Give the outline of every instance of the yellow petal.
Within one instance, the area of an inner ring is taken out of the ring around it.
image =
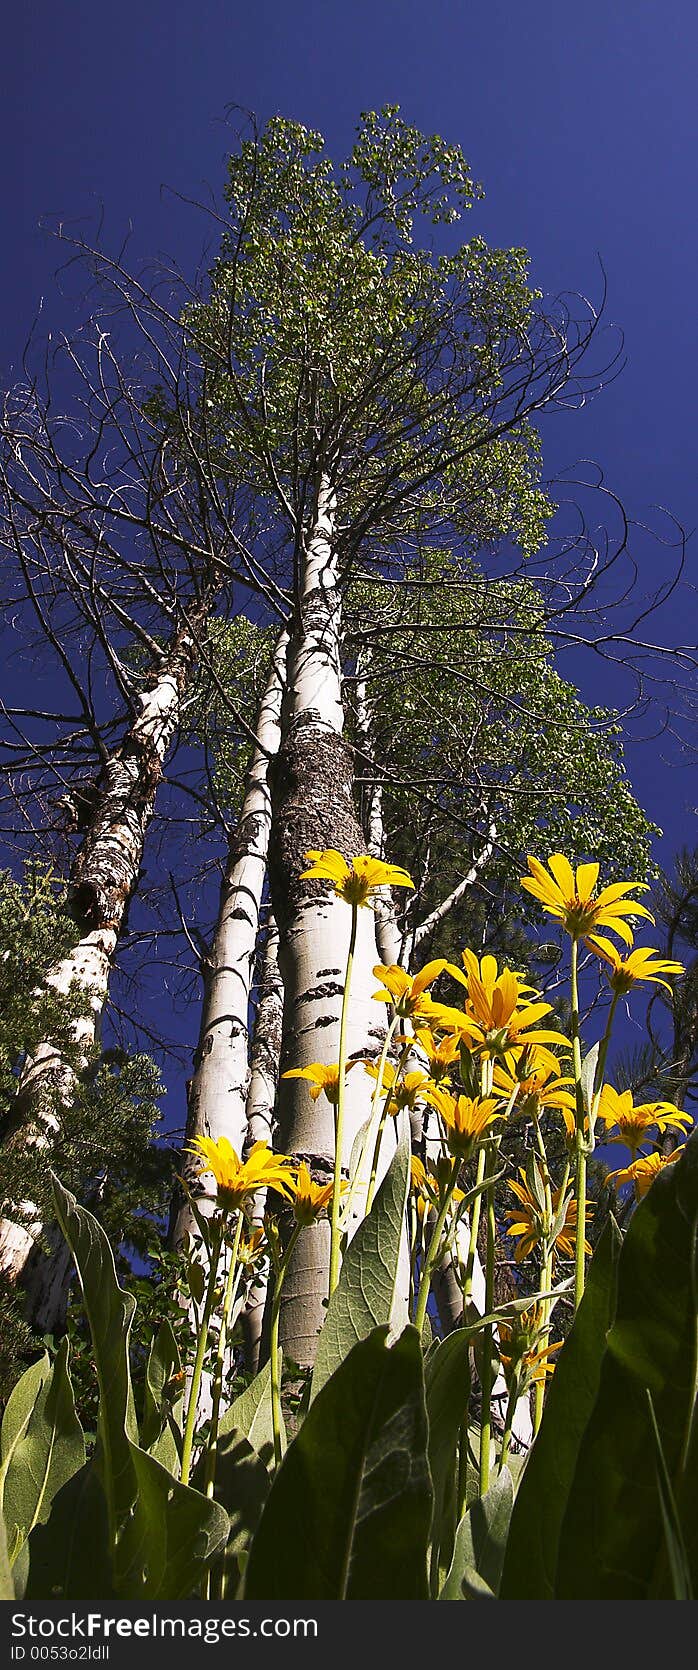
[[[597,862],[578,865],[576,872],[576,892],[581,901],[587,901],[591,898],[599,876],[600,866]]]
[[[548,862],[549,868],[566,900],[574,898],[576,890],[574,873],[568,859],[562,853],[555,853],[549,857]]]

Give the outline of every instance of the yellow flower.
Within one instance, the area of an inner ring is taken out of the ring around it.
[[[297,1223],[304,1226],[308,1226],[316,1222],[327,1209],[333,1195],[333,1182],[319,1184],[313,1181],[307,1164],[303,1161],[298,1165],[295,1176],[291,1182],[294,1215]],[[348,1180],[341,1179],[341,1193],[348,1187]]]
[[[464,1095],[454,1096],[441,1087],[433,1087],[428,1099],[438,1112],[446,1130],[446,1141],[451,1153],[464,1159],[469,1158],[477,1144],[489,1135],[490,1128],[496,1119],[502,1117],[502,1111],[494,1098],[470,1098]]]
[[[292,1163],[288,1157],[273,1153],[263,1141],[254,1144],[246,1160],[241,1161],[227,1138],[222,1136],[216,1140],[197,1135],[189,1151],[200,1160],[199,1175],[209,1171],[213,1173],[217,1187],[217,1197],[222,1209],[231,1212],[242,1207],[247,1198],[261,1188],[270,1187],[287,1196],[291,1175],[290,1170]]]
[[[614,944],[601,936],[596,935],[586,943],[600,956],[611,965],[611,971],[608,976],[610,986],[615,993],[623,996],[636,984],[642,982],[654,983],[662,986],[671,993],[673,989],[666,979],[660,977],[666,974],[677,975],[684,971],[684,965],[677,961],[660,957],[659,953],[650,948],[636,948],[623,959]]]
[[[410,1169],[411,1185],[415,1190],[422,1189],[426,1186],[427,1174],[425,1165],[419,1156],[412,1154],[410,1160]]]
[[[689,1130],[693,1122],[691,1116],[679,1110],[672,1104],[660,1101],[635,1106],[631,1089],[619,1093],[609,1084],[604,1084],[599,1100],[598,1117],[609,1133],[604,1140],[621,1143],[630,1149],[634,1159],[641,1145],[648,1139],[647,1133],[655,1127],[660,1133],[668,1129]]]
[[[594,892],[599,874],[599,863],[579,864],[575,872],[564,854],[555,853],[548,860],[550,876],[537,858],[527,857],[532,876],[521,879],[522,886],[538,900],[546,911],[562,923],[573,939],[585,938],[594,947],[596,942],[594,929],[605,927],[615,931],[627,945],[633,946],[633,933],[625,918],[629,916],[642,916],[654,921],[647,907],[625,896],[637,890],[648,890],[647,884],[638,882],[615,883],[605,888],[596,896]]]
[[[435,1082],[450,1082],[450,1069],[459,1058],[459,1039],[454,1033],[438,1041],[429,1028],[419,1026],[415,1031],[415,1040],[427,1060],[429,1076]]]
[[[513,989],[507,981],[504,986],[500,985],[501,1002],[497,1002],[496,1009],[501,1018],[499,1026],[490,1027],[473,1018],[467,1011],[463,1011],[425,999],[424,1014],[432,1029],[453,1033],[466,1042],[469,1049],[482,1056],[505,1060],[510,1067],[514,1059],[511,1052],[529,1045],[544,1046],[550,1043],[569,1050],[570,1045],[563,1035],[552,1029],[537,1027],[536,1023],[551,1010],[551,1005],[541,1002],[517,1007]],[[554,1071],[559,1065],[552,1051],[541,1047],[539,1055]]]
[[[499,1322],[497,1326],[499,1354],[508,1391],[515,1381],[519,1395],[523,1395],[530,1386],[541,1381],[545,1382],[546,1376],[554,1371],[555,1364],[548,1359],[562,1347],[562,1340],[536,1349],[547,1332],[547,1324],[541,1304],[534,1304],[510,1320]]]
[[[410,1072],[396,1079],[396,1069],[392,1063],[386,1061],[383,1068],[382,1081],[382,1091],[386,1094],[390,1090],[391,1094],[388,1109],[389,1114],[395,1117],[403,1108],[414,1109],[418,1100],[430,1086],[431,1082],[426,1074],[418,1070]],[[364,1062],[365,1070],[377,1083],[379,1074],[379,1067],[372,1063]]]
[[[533,988],[519,975],[506,967],[499,974],[497,961],[493,955],[487,953],[480,961],[470,949],[465,949],[461,952],[465,973],[452,964],[447,964],[448,972],[460,983],[466,987],[468,995],[466,1010],[481,1027],[488,1031],[499,1029],[518,1007],[525,1006]]]
[[[392,1004],[397,1015],[404,1018],[421,1014],[426,989],[448,965],[444,958],[429,962],[416,976],[412,977],[399,965],[376,965],[373,970],[385,989],[373,994],[374,1000]]]
[[[311,1084],[310,1095],[315,1102],[323,1092],[331,1104],[337,1106],[339,1098],[339,1063],[327,1064],[316,1062],[306,1067],[288,1070],[281,1076],[285,1079],[297,1078],[306,1080]],[[355,1059],[347,1062],[346,1067],[347,1073],[359,1062]]]
[[[528,1001],[533,989],[518,975],[506,967],[499,973],[496,959],[488,953],[480,961],[469,949],[462,952],[465,973],[448,962],[447,971],[468,990],[463,1011],[424,998],[421,1012],[433,1029],[455,1033],[467,1043],[468,1048],[483,1056],[504,1059],[512,1066],[511,1051],[519,1046],[555,1044],[564,1048],[570,1047],[562,1035],[550,1029],[528,1030],[551,1011],[551,1004]],[[539,1056],[555,1070],[557,1066],[556,1057],[548,1050],[542,1049]]]
[[[412,1155],[410,1163],[411,1183],[418,1220],[421,1224],[435,1203],[433,1190],[430,1179],[424,1164],[418,1156]]]
[[[353,906],[365,906],[370,904],[371,896],[382,887],[388,886],[413,888],[414,884],[404,868],[382,862],[363,853],[347,861],[337,849],[310,850],[305,853],[306,860],[312,861],[311,868],[302,872],[301,879],[325,880],[333,882],[335,894]]]
[[[658,1174],[668,1165],[675,1162],[679,1158],[681,1151],[680,1147],[668,1156],[656,1152],[637,1158],[628,1166],[618,1170],[611,1175],[611,1180],[617,1189],[630,1182],[634,1185],[636,1199],[640,1200],[645,1196]]]
[[[519,1076],[519,1062],[513,1071],[496,1064],[493,1071],[493,1089],[499,1091],[508,1101],[516,1094],[513,1112],[518,1116],[537,1120],[541,1112],[550,1109],[566,1110],[574,1117],[576,1105],[574,1096],[567,1087],[574,1084],[574,1080],[568,1077],[561,1077],[554,1067],[547,1061],[540,1065],[535,1062],[535,1052],[525,1051],[523,1059],[524,1077]]]
[[[411,1160],[411,1185],[414,1193],[418,1219],[422,1221],[427,1213],[441,1204],[452,1177],[452,1166],[445,1156],[440,1156],[436,1162],[426,1167],[419,1157],[412,1155]],[[455,1186],[451,1194],[452,1205],[457,1206],[464,1198],[464,1191]]]
[[[241,1237],[238,1253],[239,1263],[246,1268],[254,1268],[261,1260],[267,1251],[265,1233],[262,1227],[258,1226],[253,1231],[249,1238]],[[292,1173],[289,1172],[287,1183],[293,1183]]]
[[[546,1210],[531,1191],[527,1183],[525,1171],[521,1169],[519,1173],[521,1181],[510,1181],[509,1187],[519,1204],[516,1208],[506,1210],[505,1216],[510,1221],[506,1233],[519,1241],[514,1254],[516,1262],[521,1262],[539,1243],[548,1243],[552,1230],[552,1222],[548,1222]],[[562,1227],[556,1237],[553,1253],[555,1257],[562,1256],[570,1259],[574,1258],[577,1220],[577,1200],[570,1195]],[[552,1218],[553,1222],[561,1203],[561,1189],[552,1191]],[[586,1221],[594,1210],[591,1205],[586,1206]],[[585,1241],[585,1252],[591,1253],[591,1246]]]

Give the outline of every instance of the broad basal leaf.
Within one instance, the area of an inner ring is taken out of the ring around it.
[[[456,1478],[458,1469],[457,1450],[461,1423],[467,1410],[470,1393],[470,1350],[472,1336],[469,1330],[459,1329],[431,1348],[425,1362],[425,1386],[429,1431],[428,1454],[434,1494],[434,1514],[431,1534],[432,1542],[439,1550],[439,1562],[442,1570],[447,1570],[451,1560],[457,1511],[455,1507]]]
[[[695,1294],[696,1233],[698,1225],[698,1133],[685,1144],[680,1159],[661,1172],[633,1214],[619,1257],[616,1317],[608,1336],[597,1394],[580,1447],[560,1537],[555,1599],[634,1599],[671,1597],[671,1586],[656,1465],[656,1438],[652,1428],[648,1390],[667,1471],[679,1499],[683,1464],[694,1413],[697,1363],[697,1320]]]
[[[394,1345],[388,1348],[386,1325],[356,1344],[314,1401],[277,1474],[252,1546],[245,1578],[246,1599],[427,1599],[427,1549],[432,1502],[427,1456],[427,1432],[421,1348],[416,1331],[409,1326]]]
[[[462,1518],[456,1534],[452,1563],[439,1598],[443,1600],[461,1600],[467,1598],[487,1598],[498,1593],[514,1498],[512,1474],[504,1466],[485,1495],[474,1502]]]
[[[210,1560],[227,1539],[229,1520],[218,1504],[179,1482],[138,1444],[128,1357],[128,1335],[134,1307],[133,1299],[119,1287],[110,1245],[98,1221],[53,1179],[57,1215],[76,1262],[89,1322],[100,1393],[97,1446],[94,1463],[106,1499],[114,1592],[122,1598],[180,1598],[194,1593]]]
[[[104,1492],[95,1463],[91,1460],[58,1492],[54,1499],[48,1522],[37,1527],[31,1536],[29,1573],[26,1594],[27,1600],[44,1600],[58,1598],[68,1600],[106,1600],[116,1598],[110,1547],[108,1511]]]
[[[607,1333],[615,1314],[617,1269],[621,1238],[613,1219],[608,1220],[590,1263],[585,1292],[548,1388],[542,1422],[516,1495],[502,1577],[500,1599],[553,1599],[560,1532],[581,1445],[598,1390]]]
[[[271,1488],[271,1477],[266,1462],[239,1429],[232,1429],[219,1439],[215,1481],[216,1498],[229,1516],[230,1526],[226,1557],[247,1552],[262,1515],[263,1508]]]
[[[8,1403],[2,1429],[2,1497],[5,1521],[12,1539],[11,1556],[13,1563],[34,1526],[46,1522],[55,1493],[82,1467],[85,1457],[84,1437],[76,1413],[68,1366],[68,1340],[63,1340],[53,1364],[45,1358],[28,1370],[15,1387]]]
[[[171,1323],[166,1317],[161,1323],[152,1344],[146,1369],[142,1426],[142,1446],[172,1473],[178,1471],[179,1453],[177,1436],[181,1430],[181,1412],[183,1404],[183,1392],[178,1383],[183,1378],[180,1353]]]
[[[255,1378],[222,1415],[219,1426],[220,1437],[235,1432],[242,1434],[257,1453],[262,1454],[265,1459],[272,1457],[274,1448],[271,1392],[271,1366],[268,1362]]]
[[[7,1539],[3,1515],[0,1512],[0,1601],[15,1601],[15,1590],[9,1560],[7,1548]]]
[[[407,1320],[407,1310],[399,1291],[401,1245],[405,1232],[405,1217],[410,1178],[410,1142],[408,1122],[368,1215],[362,1222],[345,1252],[338,1285],[330,1300],[326,1318],[320,1334],[312,1384],[313,1399],[358,1340],[365,1338],[377,1326],[389,1324],[398,1332]]]

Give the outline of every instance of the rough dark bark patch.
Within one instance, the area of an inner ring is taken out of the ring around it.
[[[106,763],[94,790],[92,815],[87,824],[84,839],[74,862],[69,893],[69,907],[84,933],[100,927],[120,927],[128,900],[137,880],[147,826],[152,815],[157,789],[163,775],[162,750],[155,738],[138,732],[138,720]],[[188,629],[183,629],[147,685],[153,690],[164,677],[174,678],[180,697],[191,674],[195,656],[194,640]],[[163,736],[168,739],[175,725],[167,719],[163,726]]]
[[[314,710],[309,710],[291,725],[276,759],[270,767],[273,811],[269,858],[269,872],[274,912],[282,938],[303,900],[326,893],[326,883],[299,880],[302,871],[307,867],[305,855],[309,849],[336,848],[348,859],[366,851],[365,840],[353,802],[353,762],[351,750],[339,736],[320,721]]]
[[[71,913],[84,932],[103,926],[118,926],[136,879],[135,854],[142,850],[146,827],[152,814],[156,789],[162,774],[155,749],[139,747],[129,740],[107,764],[99,782],[99,803],[75,864],[69,899]]]

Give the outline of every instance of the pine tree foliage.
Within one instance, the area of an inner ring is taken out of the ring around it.
[[[30,1145],[12,1142],[13,1131],[21,1126],[17,1075],[47,1034],[54,1039],[68,1061],[78,1059],[73,1030],[85,999],[83,993],[58,994],[45,981],[46,971],[75,941],[78,931],[66,908],[66,889],[50,870],[32,863],[19,881],[7,870],[0,875],[0,1130],[3,1136],[1,1199],[37,1201],[44,1227],[41,1245],[46,1249],[53,1220],[50,1166],[80,1198],[88,1200],[118,1246],[123,1270],[132,1270],[134,1257],[142,1267],[151,1250],[156,1219],[166,1211],[173,1162],[168,1150],[154,1144],[161,1090],[159,1074],[153,1062],[144,1055],[129,1057],[121,1050],[94,1051],[87,1068],[79,1073],[75,1095],[68,1106],[52,1091],[48,1074],[43,1087],[40,1119],[50,1118],[58,1126],[49,1166],[39,1137]],[[6,1391],[37,1344],[23,1318],[20,1300],[5,1292],[0,1310],[0,1391]]]

